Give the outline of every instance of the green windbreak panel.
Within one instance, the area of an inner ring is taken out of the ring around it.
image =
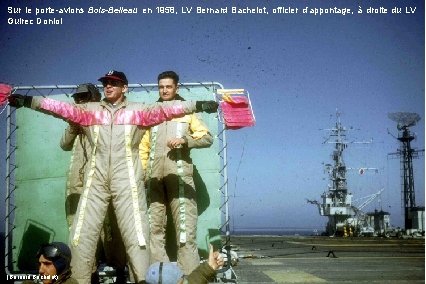
[[[15,171],[15,205],[16,205],[12,243],[13,247],[13,270],[17,272],[33,271],[37,269],[34,257],[40,244],[54,240],[68,242],[68,230],[65,215],[65,187],[67,174],[71,156],[71,152],[62,151],[59,145],[60,140],[67,123],[52,116],[40,113],[33,110],[21,108],[16,113],[16,121],[18,128],[16,132],[16,144],[15,161],[17,167]],[[194,164],[194,178],[198,195],[199,218],[197,232],[199,251],[201,256],[207,256],[207,242],[218,236],[218,229],[221,225],[221,214],[219,209],[221,204],[221,195],[219,190],[222,182],[220,172],[222,162],[219,153],[219,142],[216,137],[212,146],[206,149],[193,149],[191,153]],[[181,88],[179,94],[187,100],[209,100],[213,98],[213,88],[197,87]],[[158,91],[140,91],[131,91],[127,96],[130,101],[142,102],[155,102],[158,98]],[[218,134],[219,124],[216,114],[203,114],[202,118],[215,138]],[[176,246],[174,239],[174,230],[169,223],[167,231],[167,248],[172,260],[174,259]],[[72,101],[65,95],[55,95],[50,98],[66,101]]]

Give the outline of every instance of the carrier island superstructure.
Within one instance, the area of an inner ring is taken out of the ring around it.
[[[325,164],[325,168],[329,175],[329,179],[328,190],[321,195],[321,201],[312,200],[308,200],[309,203],[317,205],[321,216],[328,216],[328,221],[325,232],[329,235],[335,235],[358,234],[369,231],[374,230],[369,226],[367,221],[368,217],[361,209],[381,193],[383,189],[372,195],[359,206],[357,207],[353,205],[353,195],[348,189],[348,185],[346,176],[348,169],[345,163],[343,154],[349,143],[370,143],[370,141],[366,142],[348,142],[346,139],[347,128],[343,126],[340,120],[340,113],[336,112],[336,122],[333,128],[324,130],[329,131],[329,138],[323,143],[334,144],[334,148],[332,154],[332,164]],[[374,168],[361,168],[357,170],[362,174],[366,170],[378,170]],[[387,218],[390,216],[385,212],[381,212],[384,217]]]

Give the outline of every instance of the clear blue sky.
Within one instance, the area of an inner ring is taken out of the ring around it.
[[[171,69],[179,72],[182,82],[215,81],[222,83],[227,88],[245,88],[250,92],[257,122],[255,127],[229,132],[229,171],[232,219],[234,227],[324,227],[327,218],[319,216],[316,208],[306,203],[306,198],[319,200],[328,183],[322,163],[330,163],[331,145],[323,145],[327,133],[319,129],[333,127],[335,110],[339,109],[343,123],[358,130],[349,133],[351,140],[364,140],[373,138],[374,143],[368,146],[349,147],[346,162],[348,167],[378,167],[381,173],[360,176],[355,173],[348,173],[349,185],[355,199],[377,192],[381,187],[385,187],[380,204],[373,202],[367,210],[382,209],[391,213],[391,223],[397,226],[402,226],[399,160],[387,160],[387,154],[396,151],[398,143],[387,131],[397,134],[396,124],[387,117],[388,112],[416,112],[423,118],[412,130],[418,134],[413,146],[424,149],[425,88],[425,20],[424,1],[209,1],[152,1],[118,0],[110,1],[56,0],[32,1],[2,0],[0,6],[0,54],[1,58],[0,81],[16,85],[76,84],[89,81],[93,82],[109,69],[123,70],[131,83],[154,83],[159,72]],[[86,14],[89,7],[138,7],[140,13],[133,15]],[[424,207],[424,157],[415,162],[416,202]],[[62,25],[11,25],[7,23],[8,18],[37,19],[62,18]],[[85,14],[35,15],[35,8],[84,8]],[[302,13],[304,7],[317,8],[350,8],[354,14],[315,15]],[[270,14],[231,14],[231,6],[246,7],[266,7]],[[196,6],[216,8],[228,6],[228,14],[196,14]],[[272,9],[279,6],[298,8],[298,14],[272,14]],[[178,14],[168,15],[156,13],[155,6],[174,6]],[[8,14],[7,6],[33,9],[33,14]],[[388,14],[366,14],[367,7],[388,8]],[[0,143],[5,143],[5,114],[0,117]],[[403,14],[390,14],[394,6],[402,8]],[[181,14],[182,7],[193,7],[191,14]],[[150,7],[154,10],[154,14],[142,14],[142,9]],[[4,162],[4,150],[0,157]],[[4,169],[0,176],[4,181]],[[363,14],[357,13],[360,6]]]

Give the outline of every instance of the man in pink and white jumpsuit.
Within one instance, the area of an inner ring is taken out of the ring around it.
[[[112,202],[129,260],[129,268],[134,276],[136,283],[143,283],[145,279],[145,274],[149,266],[149,229],[146,199],[146,194],[143,183],[143,172],[139,156],[139,144],[147,126],[155,125],[169,119],[198,111],[215,112],[217,108],[217,103],[213,101],[181,102],[177,101],[149,104],[128,102],[125,95],[128,89],[128,82],[124,73],[112,70],[99,79],[103,83],[105,99],[98,103],[90,103],[79,105],[75,105],[46,98],[25,96],[14,94],[9,97],[10,106],[19,108],[25,106],[63,119],[81,125],[90,145],[89,164],[86,168],[84,179],[84,190],[79,202],[75,218],[71,228],[70,241],[73,258],[71,264],[74,277],[82,284],[90,283],[91,274],[96,252],[96,247],[109,202]]]

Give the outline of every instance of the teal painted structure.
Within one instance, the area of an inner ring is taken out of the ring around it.
[[[14,177],[12,198],[14,203],[10,210],[10,221],[11,227],[9,235],[9,257],[7,265],[11,273],[25,273],[36,269],[34,257],[40,244],[45,242],[56,241],[68,242],[68,230],[65,215],[65,192],[66,176],[70,162],[71,152],[62,151],[59,145],[60,139],[67,123],[52,116],[23,108],[15,111],[15,118],[17,129],[12,129],[14,145],[16,145],[16,151],[12,151],[14,155],[14,165],[11,172]],[[197,236],[199,251],[201,258],[207,256],[208,243],[218,239],[221,226],[221,215],[223,177],[220,173],[224,163],[219,153],[221,148],[221,140],[216,138],[211,147],[206,149],[193,149],[191,153],[194,163],[194,176],[198,197],[199,218]],[[189,85],[180,87],[180,95],[187,100],[210,100],[214,98],[215,89],[221,88],[220,84],[213,83],[209,85]],[[153,102],[158,99],[158,91],[154,85],[149,88],[143,87],[131,87],[127,98],[132,101]],[[219,134],[222,128],[216,114],[204,114],[200,114],[215,138]],[[169,254],[173,260],[175,256],[174,230],[169,224],[167,245]],[[57,94],[49,96],[54,99],[72,102],[68,94]]]

